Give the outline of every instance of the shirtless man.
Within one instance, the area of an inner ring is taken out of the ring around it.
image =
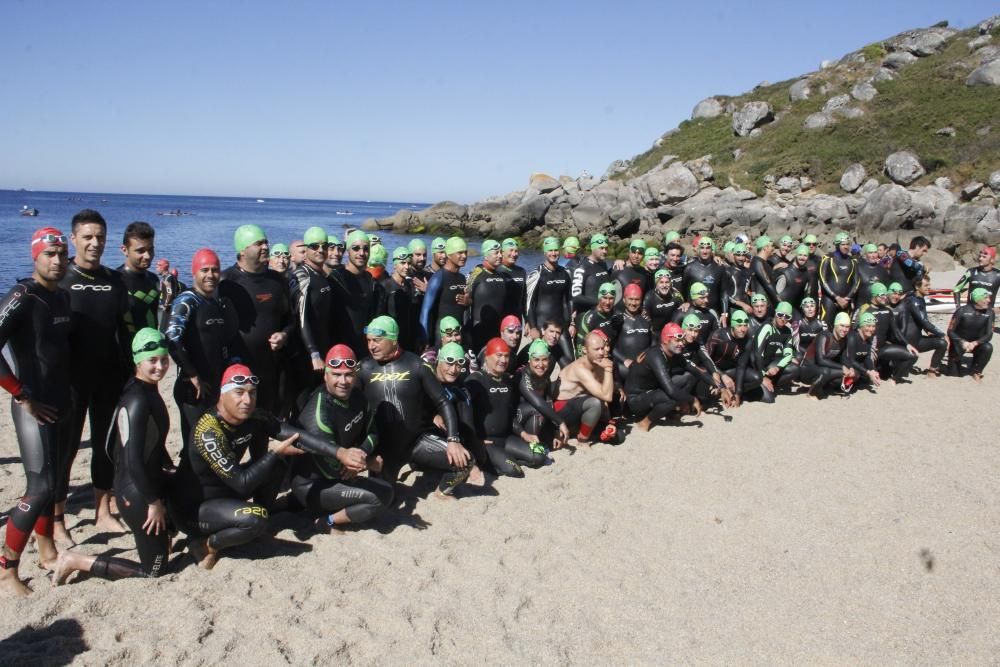
[[[570,434],[576,434],[578,444],[589,447],[595,429],[598,425],[609,421],[609,405],[614,398],[613,362],[609,356],[607,336],[598,331],[592,331],[585,337],[582,356],[560,371],[560,388],[554,406],[568,428]],[[602,441],[614,440],[616,436],[612,427],[599,434]]]

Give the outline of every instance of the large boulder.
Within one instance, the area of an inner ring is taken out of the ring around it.
[[[715,118],[723,114],[724,107],[721,101],[714,97],[701,100],[694,108],[691,117],[693,119],[707,118],[705,119]]]
[[[899,151],[888,156],[885,161],[885,172],[888,177],[896,183],[904,185],[909,185],[925,174],[925,170],[921,164],[919,159],[912,151]]]
[[[606,170],[601,180],[607,180],[624,173],[632,166],[632,160],[623,160],[619,159],[612,162]]]
[[[560,188],[562,184],[558,180],[547,174],[541,173],[534,173],[530,176],[529,183],[529,189],[535,191],[540,194],[545,194],[551,192]]]
[[[806,224],[815,224],[820,223],[840,227],[847,224],[850,219],[850,213],[846,203],[839,198],[829,195],[816,195],[808,200],[801,218],[802,222]]]
[[[878,95],[878,91],[871,83],[865,82],[861,82],[854,86],[851,91],[851,96],[860,101],[869,101]]]
[[[761,101],[753,101],[747,103],[738,111],[733,114],[732,125],[734,132],[739,136],[748,136],[752,130],[763,124],[773,120],[773,109],[769,103]]]
[[[809,80],[805,78],[803,78],[792,84],[789,89],[789,96],[791,101],[800,101],[808,99],[812,93]]]
[[[514,209],[500,216],[492,230],[493,234],[499,237],[518,236],[543,222],[546,213],[551,203],[550,199],[540,194],[527,199]]]
[[[846,94],[842,94],[830,98],[825,104],[823,108],[823,112],[830,113],[837,109],[847,106],[851,101],[850,95]]]
[[[997,245],[1000,241],[1000,214],[996,208],[991,208],[976,226],[972,234],[972,239],[977,242],[989,245]]]
[[[899,70],[908,65],[918,60],[917,56],[905,51],[891,53],[883,60],[883,66],[892,70]]]
[[[877,83],[896,80],[897,76],[891,69],[884,67],[880,67],[879,69],[872,78],[873,81]]]
[[[1000,15],[996,15],[981,22],[978,26],[978,30],[979,34],[984,35],[992,32],[995,27],[1000,27]]]
[[[969,41],[967,45],[970,51],[974,51],[988,44],[992,41],[992,34],[986,34],[975,38]]]
[[[991,211],[995,211],[994,207],[963,204],[954,204],[946,211],[944,220],[943,233],[961,241],[971,238],[978,225]]]
[[[1000,85],[1000,58],[990,61],[980,66],[971,73],[966,80],[966,85],[971,86],[996,86]]]
[[[639,197],[646,206],[652,207],[681,201],[696,194],[699,189],[698,181],[694,174],[682,163],[674,163],[663,170],[646,174],[636,179],[635,185]]]
[[[844,172],[840,180],[840,187],[846,192],[852,193],[858,190],[864,182],[867,175],[865,167],[859,163],[854,163]]]
[[[930,56],[940,51],[946,43],[958,31],[945,27],[932,27],[930,28],[913,30],[902,33],[884,43],[885,48],[891,52],[906,52],[921,57]]]
[[[991,173],[988,183],[989,186],[994,193],[1000,195],[1000,170]]]
[[[824,112],[818,112],[808,115],[804,121],[803,126],[806,129],[819,129],[831,126],[835,121],[832,114]]]
[[[911,194],[903,187],[893,184],[886,184],[878,187],[869,195],[866,203],[859,213],[857,219],[858,232],[876,237],[878,232],[898,229],[908,220],[911,207]]]

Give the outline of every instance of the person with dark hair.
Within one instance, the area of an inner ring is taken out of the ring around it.
[[[472,351],[482,350],[490,339],[497,335],[508,300],[508,288],[509,280],[506,274],[499,270],[502,260],[501,244],[494,240],[488,239],[481,244],[482,263],[474,268],[468,279],[468,291],[471,307],[469,312],[471,328],[470,346]]]
[[[675,241],[668,241],[664,248],[664,261],[663,268],[669,270],[672,284],[677,293],[684,295],[684,247]]]
[[[119,339],[123,352],[127,353],[127,358],[131,360],[131,345],[132,339],[138,330],[148,327],[159,328],[161,294],[159,277],[150,270],[155,253],[155,232],[152,226],[145,222],[137,221],[127,226],[123,235],[121,250],[124,257],[124,263],[117,268],[127,291],[128,308],[123,317],[123,328],[119,333]]]
[[[547,320],[541,323],[540,336],[534,340],[544,341],[550,353],[546,358],[549,364],[550,371],[556,368],[563,368],[575,359],[575,353],[564,332],[563,328],[557,321]],[[516,358],[516,366],[519,370],[528,364],[530,358],[529,345],[522,348]]]
[[[920,260],[931,248],[931,241],[924,236],[918,235],[911,239],[908,251],[897,253],[891,266],[890,275],[891,280],[903,284],[910,284],[918,277],[924,273],[925,269]]]
[[[659,342],[639,355],[625,383],[628,409],[637,420],[636,427],[642,431],[648,431],[677,409],[689,410],[697,415],[701,413],[701,404],[693,392],[698,378],[688,371],[682,353],[685,337],[684,332],[678,324],[670,322],[665,325],[659,335]]]
[[[898,308],[899,312],[900,329],[907,343],[920,352],[933,352],[925,373],[930,377],[935,377],[941,374],[941,364],[948,347],[948,336],[930,321],[927,314],[925,297],[930,293],[930,275],[924,274],[919,278],[915,279],[913,284],[914,290],[903,297]],[[890,292],[898,283],[894,283],[890,287]],[[931,335],[924,335],[925,331]]]
[[[1000,289],[1000,272],[995,267],[996,251],[994,247],[986,245],[982,247],[978,255],[978,265],[965,271],[960,279],[953,289],[956,307],[961,306],[962,292],[966,292],[966,303],[970,302],[972,290],[978,288],[987,289],[990,293],[990,308],[995,309],[997,293]]]
[[[608,253],[608,240],[604,234],[594,234],[590,240],[591,255],[582,258],[572,271],[572,281],[571,294],[573,307],[578,317],[582,313],[595,307],[599,299],[598,290],[610,280],[610,271],[605,261]]]
[[[434,336],[438,329],[437,323],[447,317],[452,317],[460,323],[464,322],[471,299],[468,295],[466,277],[461,271],[468,259],[468,248],[464,238],[452,237],[445,242],[444,252],[445,258],[443,266],[434,272],[428,281],[427,290],[420,313],[421,338],[427,341],[427,345],[440,345],[441,339]],[[438,258],[438,253],[435,249],[434,257]]]
[[[683,293],[689,293],[692,286],[698,284],[704,285],[708,291],[704,307],[715,312],[724,327],[728,312],[728,300],[725,289],[726,268],[717,261],[715,254],[715,243],[709,236],[703,236],[699,239],[697,249],[698,255],[689,262],[683,269]]]
[[[77,251],[60,286],[69,292],[72,315],[70,346],[72,353],[70,367],[73,402],[73,432],[65,460],[67,467],[56,499],[54,528],[57,541],[73,545],[65,525],[64,514],[72,463],[79,449],[84,425],[89,418],[91,453],[90,468],[95,498],[96,526],[102,532],[123,532],[123,527],[111,513],[111,490],[114,478],[114,464],[101,444],[110,430],[112,416],[126,378],[128,365],[118,335],[126,330],[125,317],[129,309],[128,292],[119,273],[100,264],[107,240],[107,224],[99,212],[86,209],[74,215],[70,240]]]
[[[971,377],[977,382],[981,382],[984,370],[990,360],[993,350],[991,342],[994,325],[994,313],[990,306],[990,292],[984,288],[975,288],[970,294],[970,302],[958,308],[949,323],[948,332],[950,347],[948,362],[950,375],[959,376],[963,370],[962,357],[971,353],[972,359],[969,369]]]
[[[349,233],[346,239],[347,253],[347,263],[330,273],[330,281],[334,288],[334,294],[346,316],[337,318],[340,324],[336,331],[337,340],[350,346],[360,360],[368,356],[368,351],[365,341],[364,329],[367,323],[379,313],[379,308],[384,304],[383,289],[366,270],[371,248],[370,240],[367,234],[359,229]]]

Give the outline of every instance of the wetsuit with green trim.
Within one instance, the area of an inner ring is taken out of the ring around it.
[[[69,293],[72,313],[70,374],[73,399],[73,430],[65,460],[70,468],[79,448],[84,424],[89,419],[92,446],[91,479],[95,489],[109,490],[113,484],[114,466],[102,444],[107,438],[113,414],[126,378],[128,364],[117,335],[124,327],[124,317],[128,309],[128,293],[119,273],[101,265],[94,271],[84,270],[71,261],[65,277],[59,285]],[[63,484],[57,496],[57,504],[68,497],[69,467],[62,478]]]
[[[471,327],[471,350],[482,350],[489,340],[499,335],[500,324],[505,314],[505,309],[508,304],[508,290],[509,278],[502,269],[491,270],[482,265],[477,265],[469,276],[468,288],[472,302],[470,311]]]
[[[953,289],[956,307],[961,305],[962,300],[961,295],[965,291],[965,301],[968,303],[972,290],[978,288],[986,289],[990,294],[990,309],[996,308],[996,296],[1000,290],[1000,270],[993,268],[987,271],[978,266],[966,270]]]
[[[597,306],[598,291],[601,284],[609,281],[610,272],[605,261],[601,260],[595,260],[589,256],[580,258],[577,264],[572,271],[571,295],[574,312],[581,313]]]
[[[898,306],[898,316],[897,323],[907,343],[914,346],[921,352],[933,351],[929,369],[940,370],[942,361],[948,348],[948,336],[930,321],[927,314],[925,299],[912,292],[903,297]],[[925,331],[931,335],[924,335]]]
[[[469,375],[464,384],[470,396],[477,438],[482,442],[491,463],[498,474],[523,478],[522,464],[536,469],[547,461],[544,447],[532,447],[513,431],[514,419],[520,396],[512,378],[506,372],[496,377],[483,369]]]
[[[857,272],[857,262],[855,257],[842,255],[838,250],[834,250],[821,260],[818,274],[822,295],[822,317],[832,329],[834,319],[839,312],[851,313],[858,291],[860,281]],[[850,301],[847,308],[841,309],[835,300],[835,296],[846,298]]]
[[[370,321],[380,314],[379,308],[384,302],[383,289],[366,270],[356,275],[343,266],[334,269],[330,274],[329,279],[334,288],[334,309],[336,342],[341,342],[350,346],[359,360],[369,356],[364,329]]]
[[[658,336],[663,327],[672,320],[673,316],[684,301],[680,293],[672,288],[667,295],[662,295],[654,289],[648,292],[643,299],[643,308],[650,319],[650,323],[653,335]]]
[[[119,331],[119,342],[126,360],[131,360],[131,342],[138,330],[148,327],[158,330],[160,321],[161,282],[157,275],[147,270],[134,271],[121,264],[117,270],[127,291],[127,309],[122,319],[123,329]]]
[[[607,336],[611,349],[614,349],[616,342],[624,323],[624,314],[613,312],[607,314],[601,313],[596,307],[577,315],[575,344],[577,358],[584,355],[584,346],[586,337],[591,331],[600,330]]]
[[[728,300],[726,296],[726,270],[724,266],[715,262],[714,257],[704,260],[698,256],[684,266],[683,275],[683,294],[689,294],[691,285],[699,282],[705,285],[709,290],[707,307],[718,313],[728,313]]]
[[[950,350],[948,359],[949,371],[952,375],[959,375],[961,368],[961,357],[966,354],[962,343],[977,342],[976,346],[972,353],[972,362],[969,369],[970,373],[982,374],[992,355],[993,348],[991,342],[994,325],[994,313],[993,309],[979,310],[972,305],[966,304],[957,309],[950,322],[947,332],[950,344]]]
[[[528,368],[524,368],[514,376],[520,399],[515,416],[514,423],[515,432],[525,432],[530,433],[548,446],[550,446],[559,426],[565,422],[555,409],[553,404],[558,394],[558,380],[552,381],[549,372],[541,377],[537,376]]]
[[[6,346],[13,368],[9,365],[7,356],[0,354],[0,386],[13,396],[29,397],[53,407],[58,414],[55,423],[40,423],[18,402],[11,400],[11,412],[26,480],[26,491],[10,512],[6,527],[6,546],[17,553],[23,552],[32,531],[44,536],[52,536],[54,503],[66,468],[65,460],[71,435],[70,348],[71,311],[68,292],[61,289],[50,291],[31,278],[17,283],[0,302],[0,349]]]
[[[912,354],[906,347],[906,339],[898,329],[893,312],[885,305],[880,306],[869,303],[861,305],[855,314],[855,324],[862,313],[871,313],[875,316],[877,321],[874,339],[878,365],[880,372],[884,375],[891,375],[894,380],[899,381],[906,377],[910,370],[917,360],[917,355]]]
[[[692,403],[694,399],[693,391],[698,377],[687,369],[687,365],[681,355],[672,355],[669,359],[657,343],[641,353],[632,367],[624,385],[628,409],[636,419],[648,418],[652,422],[658,421],[673,412],[678,406]]]
[[[803,382],[810,385],[810,393],[819,397],[826,386],[835,382],[840,383],[843,379],[843,366],[848,365],[843,362],[845,341],[838,341],[832,331],[822,330],[809,345],[802,359],[799,379]]]
[[[753,374],[760,378],[761,400],[766,403],[774,403],[774,393],[768,390],[762,382],[768,371],[773,368],[778,368],[779,372],[771,378],[774,387],[785,386],[796,379],[798,369],[791,365],[794,355],[794,345],[790,327],[778,328],[769,323],[762,326],[750,343],[750,354],[741,360],[736,377],[736,394],[742,396],[744,391],[749,388],[746,381],[748,375]]]
[[[429,344],[440,345],[440,335],[437,324],[442,319],[451,316],[461,323],[465,323],[465,317],[468,307],[457,303],[455,299],[465,293],[467,283],[465,275],[458,271],[452,271],[443,267],[430,277],[420,314],[421,335]]]
[[[372,477],[345,477],[343,467],[335,456],[311,453],[296,458],[293,464],[291,490],[300,503],[313,513],[332,514],[344,509],[352,523],[363,523],[371,520],[383,512],[393,500],[393,485],[384,480]],[[346,401],[338,399],[327,391],[325,385],[321,385],[310,396],[298,418],[299,425],[307,431],[326,440],[335,450],[342,448],[359,448],[370,457],[374,454],[378,441],[373,425],[371,411],[361,389],[355,389]]]

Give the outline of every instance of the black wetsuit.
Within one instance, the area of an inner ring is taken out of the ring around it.
[[[892,262],[890,270],[890,278],[892,282],[898,282],[907,289],[912,285],[914,280],[924,274],[924,266],[920,261],[911,257],[907,251],[900,251],[896,255]]]
[[[972,289],[980,288],[986,289],[990,294],[990,309],[995,308],[997,295],[1000,290],[1000,270],[994,268],[986,272],[978,266],[966,270],[961,278],[954,288],[956,307],[961,305],[961,295],[964,290],[966,303],[970,301]]]
[[[627,262],[621,270],[613,272],[613,278],[619,284],[618,294],[620,303],[626,287],[631,284],[638,285],[641,289],[644,296],[651,291],[653,284],[653,278],[651,274],[643,268],[634,266]]]
[[[383,283],[383,292],[385,304],[382,310],[396,321],[399,327],[398,342],[402,348],[412,351],[418,351],[419,325],[419,306],[420,300],[411,280],[406,280],[401,284],[392,278]]]
[[[843,365],[854,369],[858,373],[853,386],[857,387],[861,383],[870,383],[868,372],[875,369],[875,361],[873,353],[873,337],[866,340],[857,329],[849,331],[844,344],[844,349],[841,359]]]
[[[887,287],[890,281],[889,279],[890,275],[888,270],[879,262],[872,264],[865,260],[857,260],[856,267],[858,282],[857,300],[864,301],[871,298],[870,287],[877,282],[881,283]]]
[[[565,331],[569,323],[572,311],[570,294],[571,278],[566,269],[558,266],[554,269],[550,269],[544,264],[538,267],[538,279],[526,308],[526,320],[531,327],[540,329],[546,321],[558,322]]]
[[[927,316],[926,303],[925,299],[913,293],[908,293],[899,303],[897,308],[898,318],[897,323],[907,343],[914,346],[921,352],[933,351],[929,369],[940,370],[941,363],[948,348],[948,336],[931,322]],[[926,331],[931,335],[923,335]]]
[[[292,491],[300,503],[313,513],[334,514],[343,508],[352,523],[364,523],[376,517],[392,502],[393,486],[384,480],[366,476],[344,478],[342,466],[335,456],[311,453],[296,458],[293,464]],[[328,441],[335,450],[341,448],[359,448],[371,457],[377,446],[377,437],[373,427],[371,411],[361,391],[356,388],[345,402],[327,392],[325,385],[317,388],[309,398],[298,419],[299,425],[307,431]]]
[[[749,333],[742,338],[736,338],[730,328],[719,328],[713,333],[705,347],[706,351],[720,373],[727,375],[735,382],[741,364],[746,365],[749,360],[745,359],[751,352]],[[755,374],[744,374],[742,388],[744,392],[756,388],[760,382],[760,378]]]
[[[598,291],[601,284],[611,281],[610,272],[604,260],[594,260],[589,256],[580,259],[578,263],[572,270],[571,294],[573,307],[577,313],[581,313],[596,306],[598,298]]]
[[[693,391],[698,377],[688,369],[686,362],[679,353],[668,357],[657,343],[640,354],[630,371],[624,386],[629,410],[638,419],[648,418],[652,423],[664,418],[680,405],[691,404],[694,400]]]
[[[143,328],[159,329],[160,319],[161,282],[158,276],[149,271],[132,271],[121,265],[117,270],[127,291],[127,310],[123,317],[124,328],[119,333],[119,340],[125,360],[131,362],[131,342],[136,332]]]
[[[523,431],[532,434],[549,447],[563,420],[555,410],[553,404],[558,394],[558,380],[552,381],[548,372],[542,377],[535,376],[529,368],[523,368],[514,378],[520,399],[514,421],[515,432]]]
[[[511,265],[503,264],[497,269],[508,279],[506,299],[504,310],[504,315],[514,315],[520,319],[524,317],[527,307],[527,273],[525,269],[517,264]]]
[[[346,344],[352,349],[359,360],[369,356],[364,329],[379,313],[379,306],[383,304],[382,288],[366,270],[356,275],[342,266],[331,272],[329,279],[334,288],[335,341]]]
[[[967,304],[958,308],[950,321],[947,334],[950,342],[950,349],[948,361],[949,371],[952,375],[959,375],[961,368],[961,357],[966,354],[961,343],[968,342],[977,342],[978,344],[972,353],[972,362],[969,372],[981,374],[990,360],[993,350],[991,342],[994,324],[994,313],[992,309],[978,310],[972,305]]]
[[[688,314],[697,314],[702,325],[699,332],[698,341],[703,344],[706,343],[712,332],[720,326],[719,317],[714,311],[691,304],[687,311],[682,311],[678,309],[673,316],[673,323],[681,324]]]
[[[465,315],[468,307],[457,303],[456,298],[465,293],[467,284],[465,275],[458,271],[453,271],[443,268],[433,273],[429,280],[420,315],[421,333],[429,344],[440,345],[440,334],[438,330],[438,322],[446,317],[453,317],[461,324],[465,324]]]
[[[71,431],[70,348],[71,311],[69,294],[61,288],[51,292],[31,278],[16,283],[0,303],[0,348],[7,346],[14,369],[10,367],[6,356],[0,354],[0,385],[14,396],[24,394],[54,408],[58,416],[56,422],[40,424],[17,401],[11,400],[11,412],[26,480],[26,491],[11,511],[6,525],[6,545],[18,554],[23,551],[32,530],[43,536],[52,536],[54,503],[65,472]]]
[[[575,360],[575,352],[572,347],[564,344],[565,338],[565,334],[554,347],[549,347],[550,354],[548,367],[550,371],[556,367],[563,368]],[[522,347],[513,363],[514,369],[520,369],[526,366],[529,361],[530,344]]]
[[[607,336],[611,349],[614,349],[618,337],[624,323],[624,314],[612,312],[607,314],[602,313],[596,307],[578,315],[576,326],[575,348],[577,357],[583,356],[586,337],[590,331],[600,330]]]
[[[703,261],[700,257],[694,259],[685,266],[683,272],[683,295],[690,295],[690,288],[692,284],[699,282],[705,285],[709,290],[707,307],[720,314],[728,312],[728,292],[726,288],[726,270],[724,266],[715,262],[713,257]]]
[[[898,381],[904,378],[917,360],[917,356],[911,353],[906,347],[906,340],[897,327],[895,318],[892,311],[886,306],[880,306],[869,303],[863,305],[855,312],[855,323],[864,312],[872,313],[877,319],[876,329],[874,338],[879,369],[883,376],[891,375],[894,380]]]
[[[289,290],[298,333],[286,346],[285,364],[280,395],[281,406],[279,414],[286,417],[297,414],[307,395],[321,381],[322,376],[313,370],[312,359],[324,359],[326,353],[335,342],[334,319],[340,316],[336,311],[337,305],[332,284],[326,275],[304,262],[290,271]]]
[[[622,315],[622,325],[612,350],[615,366],[619,379],[623,382],[627,375],[628,369],[625,364],[626,360],[634,362],[640,353],[649,347],[652,341],[650,321],[641,312],[634,316],[625,311]]]
[[[730,304],[730,310],[739,307],[733,302],[738,301],[749,306],[751,281],[752,275],[750,268],[742,266],[730,266],[728,271],[727,298]]]
[[[752,293],[760,293],[765,295],[772,307],[777,305],[781,300],[774,286],[774,270],[771,264],[758,255],[751,258],[750,271],[750,289]]]
[[[101,265],[94,271],[86,271],[72,262],[59,285],[69,293],[72,313],[72,326],[70,336],[71,361],[70,368],[73,399],[73,429],[66,460],[67,467],[56,501],[61,502],[67,498],[71,466],[79,447],[85,421],[89,415],[91,450],[91,480],[95,489],[110,490],[114,477],[114,466],[103,445],[110,429],[112,416],[126,378],[128,363],[118,339],[119,332],[124,329],[124,318],[128,308],[128,293],[119,273]]]
[[[796,342],[796,359],[801,360],[812,343],[821,332],[829,330],[825,321],[817,316],[812,319],[802,318],[793,322],[793,332]]]
[[[222,272],[218,290],[219,295],[229,299],[234,306],[239,326],[239,333],[249,359],[243,360],[261,380],[257,388],[257,407],[275,415],[278,411],[279,380],[285,349],[272,350],[269,341],[272,334],[280,332],[286,334],[286,346],[292,341],[296,331],[296,319],[292,310],[288,284],[278,272],[269,269],[256,273],[245,272],[236,264]]]
[[[844,256],[837,249],[822,258],[818,274],[822,295],[822,309],[821,313],[828,326],[832,328],[835,317],[840,312],[846,312],[850,314],[859,289],[859,277],[857,271],[857,260],[851,256]],[[850,302],[845,309],[840,308],[836,301],[835,296],[846,298]]]
[[[802,359],[799,379],[803,382],[810,385],[810,393],[821,397],[823,391],[830,383],[843,381],[843,366],[847,365],[843,360],[845,340],[838,341],[832,331],[822,330],[809,345]]]
[[[766,403],[774,403],[774,393],[768,390],[762,382],[768,371],[773,368],[779,368],[778,374],[770,376],[775,389],[789,384],[797,377],[797,369],[791,363],[794,358],[794,354],[791,328],[787,326],[779,328],[772,324],[764,324],[750,341],[750,353],[741,359],[736,378],[736,394],[741,396],[751,386],[746,383],[752,374],[751,382],[760,382],[761,400]]]
[[[805,267],[800,267],[792,263],[785,268],[777,272],[776,284],[779,300],[789,302],[794,308],[796,313],[800,313],[800,304],[803,298],[809,296],[816,297],[818,291],[817,274],[807,263]]]
[[[471,273],[469,279],[469,291],[472,303],[470,312],[471,326],[471,350],[481,350],[490,339],[499,336],[500,324],[505,314],[505,309],[508,304],[508,278],[501,269],[491,270],[480,264]]]
[[[498,377],[491,375],[484,369],[469,375],[464,384],[470,396],[476,434],[482,443],[497,474],[518,477],[524,476],[520,466],[539,467],[547,461],[544,448],[532,449],[519,433],[512,431],[520,396],[513,380],[508,374],[504,373]]]
[[[651,328],[654,336],[658,336],[664,325],[672,321],[673,316],[684,301],[680,293],[673,289],[666,295],[662,295],[654,289],[645,295],[643,302],[643,309],[650,319]]]

